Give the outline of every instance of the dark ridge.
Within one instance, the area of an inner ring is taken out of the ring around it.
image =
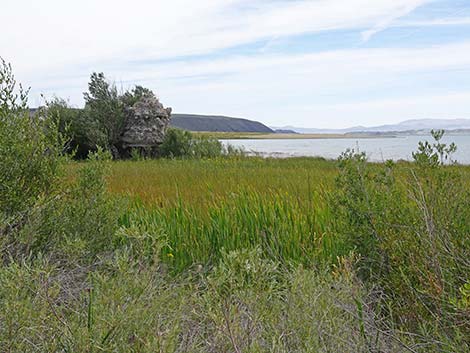
[[[274,132],[280,134],[298,134],[298,132],[294,131],[295,130],[285,129],[275,129]]]
[[[260,122],[239,118],[235,118],[223,116],[195,115],[196,114],[172,114],[172,118],[170,124],[171,126],[186,130],[193,131],[225,132],[250,132],[269,133],[273,133],[274,131]]]

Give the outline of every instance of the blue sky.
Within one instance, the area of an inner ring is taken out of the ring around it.
[[[102,71],[124,89],[140,84],[153,89],[165,104],[177,112],[230,115],[255,119],[272,126],[293,125],[303,127],[336,128],[358,125],[377,125],[418,118],[470,118],[470,0],[157,0],[134,0],[131,8],[128,1],[120,0],[44,1],[18,0],[1,5],[0,24],[11,29],[0,37],[0,56],[12,63],[19,80],[31,88],[30,105],[41,105],[41,95],[66,97],[72,105],[83,106],[82,94],[92,71]]]

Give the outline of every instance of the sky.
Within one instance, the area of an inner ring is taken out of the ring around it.
[[[2,28],[0,39],[0,57],[11,63],[18,81],[31,88],[30,106],[44,104],[41,96],[66,98],[72,106],[83,107],[83,96],[91,72],[102,72],[123,91],[137,84],[153,89],[165,106],[171,106],[176,113],[212,114],[242,117],[260,121],[270,126],[289,126],[320,128],[341,128],[360,125],[371,126],[422,118],[470,118],[470,0],[135,0],[131,1],[113,0],[0,0],[0,21]]]

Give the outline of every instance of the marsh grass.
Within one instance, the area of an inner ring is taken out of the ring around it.
[[[180,200],[186,205],[196,206],[203,208],[215,200],[228,198],[231,194],[244,189],[250,189],[262,194],[276,192],[283,192],[302,200],[309,198],[311,193],[322,192],[331,188],[334,184],[334,176],[338,173],[335,163],[321,159],[307,158],[295,158],[283,160],[275,159],[267,159],[241,156],[224,158],[196,160],[168,160],[164,159],[134,162],[130,161],[118,161],[112,164],[111,174],[108,180],[108,189],[113,193],[136,197],[146,205],[152,206],[157,204],[163,206],[174,204]],[[77,163],[75,170],[81,165]]]
[[[319,159],[280,160],[242,157],[210,160],[164,160],[140,162],[114,162],[109,184],[110,192],[127,194],[135,200],[131,208],[122,219],[123,226],[128,227],[151,223],[159,226],[166,237],[167,245],[164,256],[174,268],[181,271],[194,264],[204,265],[217,262],[221,249],[232,250],[259,246],[265,255],[280,261],[293,261],[307,265],[330,260],[346,254],[340,243],[332,241],[329,221],[331,211],[325,201],[325,192],[332,184],[336,172],[334,163]]]
[[[122,224],[126,227],[133,226],[140,227],[144,224],[150,223],[160,227],[166,238],[167,244],[164,258],[168,258],[172,266],[179,270],[183,270],[193,264],[209,264],[216,263],[222,249],[233,250],[258,246],[263,250],[263,255],[283,262],[293,261],[307,265],[311,265],[321,260],[321,256],[333,257],[344,255],[342,249],[328,248],[328,254],[322,252],[328,245],[323,243],[327,237],[328,226],[324,220],[327,216],[328,210],[313,206],[308,202],[302,203],[286,194],[275,193],[262,195],[254,191],[245,190],[221,201],[216,201],[202,209],[179,202],[172,206],[162,208],[158,207],[149,208],[137,203],[123,218]]]
[[[337,162],[308,158],[282,160],[251,158],[235,152],[205,159],[220,150],[218,142],[204,141],[198,151],[180,160],[145,160],[134,154],[134,161],[110,163],[110,155],[99,149],[84,162],[67,162],[54,116],[46,111],[44,117],[31,119],[26,109],[26,92],[15,93],[15,82],[10,66],[0,61],[0,137],[0,244],[0,352],[303,352],[470,352],[470,239],[470,168],[442,164],[455,148],[438,143],[443,132],[435,133],[436,144],[420,143],[417,164],[401,163],[370,164],[363,155],[348,151]]]
[[[419,328],[406,325],[412,314],[407,308],[422,309],[414,305],[409,286],[425,285],[424,276],[431,272],[415,259],[420,246],[413,239],[413,228],[389,227],[391,221],[408,222],[416,214],[397,211],[412,209],[413,200],[406,198],[407,183],[401,182],[394,193],[386,194],[380,186],[373,195],[385,195],[371,211],[377,212],[391,200],[395,202],[380,225],[388,240],[377,249],[389,252],[390,259],[402,261],[396,271],[366,280],[357,276],[365,262],[358,243],[370,235],[369,228],[348,223],[338,217],[351,209],[337,208],[351,205],[331,202],[343,193],[352,196],[351,191],[338,185],[339,171],[335,162],[308,158],[281,160],[242,157],[206,160],[155,160],[112,162],[106,176],[99,161],[72,163],[68,166],[67,184],[75,191],[53,207],[59,211],[57,218],[36,219],[44,234],[56,234],[46,244],[55,245],[16,260],[12,259],[0,269],[0,323],[1,351],[34,351],[237,352],[467,352],[466,328],[452,320],[465,318],[466,300],[458,287],[449,292],[459,316],[442,306],[443,321],[435,326],[422,314]],[[382,169],[380,165],[366,164],[370,182],[375,182]],[[398,164],[394,176],[404,181],[411,164]],[[452,166],[447,169],[457,173],[458,180],[467,180],[469,168]],[[371,210],[362,206],[359,193],[354,212]],[[466,224],[463,217],[449,223],[460,229]],[[468,182],[455,187],[452,194],[468,186]],[[447,215],[464,215],[449,207]],[[460,252],[465,253],[466,246],[461,238]],[[68,226],[64,228],[61,219],[65,213]],[[414,276],[399,277],[400,270]],[[123,195],[128,196],[125,205],[119,202]],[[415,229],[422,229],[417,216]],[[416,281],[402,283],[399,278]]]

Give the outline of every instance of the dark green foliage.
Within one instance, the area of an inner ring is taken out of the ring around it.
[[[458,168],[443,166],[448,154],[455,150],[454,146],[447,147],[439,143],[442,133],[434,134],[435,144],[421,143],[415,156],[417,164],[394,165],[390,162],[380,165],[366,163],[363,155],[348,153],[341,158],[338,188],[334,193],[335,208],[338,234],[352,240],[353,249],[361,255],[360,271],[366,279],[381,286],[391,298],[389,304],[401,326],[409,330],[421,330],[422,334],[433,332],[434,338],[446,341],[459,340],[470,335],[470,313],[454,305],[469,277],[470,231],[470,195],[468,181]],[[460,343],[467,347],[470,341],[463,339]]]
[[[48,116],[38,115],[31,117],[27,108],[27,92],[20,87],[17,93],[16,88],[16,82],[11,70],[11,66],[0,59],[0,219],[8,219],[12,227],[27,215],[28,210],[33,206],[38,197],[48,193],[53,187],[61,162],[62,142],[55,119]],[[0,234],[4,225],[3,223],[0,227]]]
[[[89,89],[84,95],[86,104],[84,109],[71,108],[64,99],[56,98],[47,104],[48,115],[58,121],[60,132],[68,137],[66,148],[67,152],[72,153],[78,159],[86,159],[89,152],[96,152],[98,148],[109,150],[115,159],[123,156],[119,156],[120,144],[120,137],[123,132],[125,124],[126,110],[131,107],[144,96],[153,95],[153,91],[138,85],[133,89],[120,95],[114,83],[109,83],[103,73],[93,73],[90,78]]]
[[[164,141],[159,148],[159,153],[162,157],[173,158],[215,158],[230,154],[238,154],[242,153],[232,148],[225,149],[221,142],[216,139],[207,137],[195,137],[188,131],[172,128],[167,131]]]
[[[68,137],[67,151],[73,153],[76,158],[85,160],[89,152],[95,152],[98,147],[111,151],[114,158],[118,158],[119,141],[125,122],[125,110],[133,105],[145,95],[154,94],[148,89],[137,85],[133,90],[120,95],[115,85],[107,81],[103,73],[93,73],[90,78],[89,91],[84,93],[85,103],[85,109],[76,109],[69,106],[65,100],[56,98],[47,104],[48,115],[54,117],[59,123],[60,132]]]
[[[153,95],[152,91],[144,87],[137,85],[130,91],[126,91],[120,98],[122,102],[125,107],[131,107],[140,100],[144,97]]]
[[[447,163],[451,164],[454,163],[451,158],[453,153],[455,153],[458,147],[453,143],[448,145],[441,142],[441,140],[444,135],[444,130],[431,130],[431,134],[435,141],[432,145],[429,141],[419,142],[418,150],[412,154],[414,159],[416,163],[423,166],[434,167]]]
[[[201,137],[196,139],[193,139],[191,149],[192,147],[192,151],[191,156],[195,158],[216,158],[229,153],[224,148],[221,142],[214,138]]]
[[[63,111],[67,112],[62,103],[56,101],[50,109],[45,109],[31,116],[26,108],[26,94],[20,88],[18,96],[15,93],[16,83],[11,71],[11,67],[2,61],[0,68],[0,134],[0,246],[2,260],[6,262],[28,258],[34,258],[43,254],[69,254],[63,259],[66,263],[68,257],[91,258],[98,252],[109,246],[109,236],[115,232],[119,216],[119,207],[107,194],[104,180],[105,174],[104,153],[90,155],[90,160],[81,170],[77,179],[72,183],[61,183],[63,176],[59,172],[64,158],[62,155],[65,142],[60,133],[60,129],[67,131],[68,122],[59,119]]]
[[[89,136],[94,145],[110,149],[115,157],[117,157],[117,145],[125,123],[124,104],[119,95],[116,86],[107,81],[103,73],[93,73],[90,78],[89,87],[89,91],[84,93],[85,105],[85,114],[91,123],[98,128],[99,134],[93,137]]]
[[[78,159],[86,159],[89,152],[97,150],[97,141],[105,141],[106,139],[97,121],[91,120],[83,109],[78,109],[70,107],[68,103],[64,100],[59,98],[55,98],[46,105],[48,115],[58,122],[59,130],[63,136],[67,137],[65,149],[67,153],[71,154]]]
[[[190,132],[184,130],[176,129],[169,129],[166,134],[163,142],[159,149],[160,155],[164,157],[175,158],[182,157],[190,155],[191,148],[192,136]]]
[[[337,213],[335,226],[337,227],[336,231],[341,239],[353,250],[362,255],[363,259],[359,272],[364,278],[368,278],[371,272],[380,272],[386,259],[377,245],[382,235],[377,227],[377,222],[381,221],[387,212],[389,201],[400,201],[401,195],[395,193],[392,187],[394,180],[393,169],[395,164],[390,161],[379,167],[368,163],[365,153],[356,152],[352,150],[348,150],[339,157],[340,173],[336,179],[336,190],[330,200],[333,210]]]
[[[122,211],[122,203],[117,199],[110,197],[106,190],[105,178],[107,171],[107,161],[111,158],[109,154],[98,150],[98,152],[90,154],[88,160],[79,169],[77,178],[71,183],[55,194],[53,198],[41,203],[40,207],[33,210],[30,217],[21,230],[15,235],[31,254],[46,253],[58,255],[66,262],[80,262],[93,261],[95,255],[101,252],[112,249],[113,245],[112,237],[118,229],[118,221]]]

